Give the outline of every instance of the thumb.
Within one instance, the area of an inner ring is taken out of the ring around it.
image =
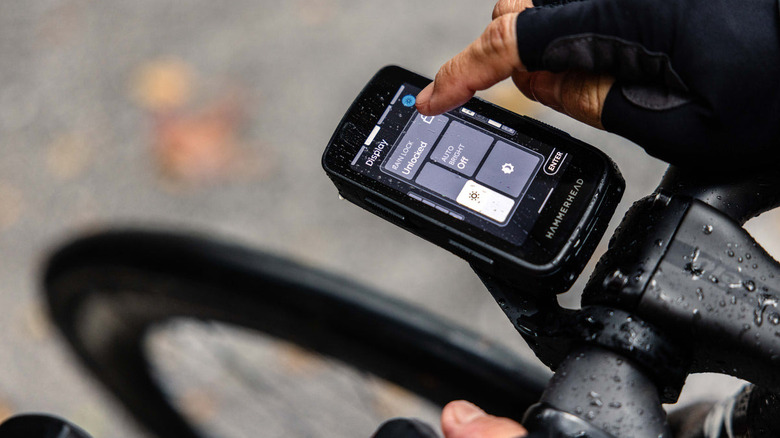
[[[462,400],[449,403],[443,410],[441,419],[442,429],[446,438],[517,438],[526,436],[527,432],[521,425],[510,419],[489,415],[471,403]]]
[[[520,90],[528,97],[584,123],[600,129],[604,129],[601,119],[603,109],[606,98],[614,82],[611,76],[601,75],[579,71],[569,71],[561,73],[554,73],[546,71],[539,71],[535,72],[516,72],[513,76],[513,80]]]

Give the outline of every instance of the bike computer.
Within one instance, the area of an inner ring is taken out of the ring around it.
[[[598,150],[538,121],[516,114],[477,98],[440,116],[423,116],[414,109],[415,97],[430,80],[399,67],[391,66],[380,70],[358,96],[340,123],[323,155],[323,167],[343,197],[372,212],[463,257],[475,267],[497,276],[515,281],[522,288],[560,293],[569,288],[592,254],[606,227],[623,192],[624,182],[611,160]]]

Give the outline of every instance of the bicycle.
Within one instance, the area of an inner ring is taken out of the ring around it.
[[[387,298],[354,283],[269,255],[196,237],[138,231],[108,232],[76,240],[56,252],[48,262],[44,283],[52,318],[83,362],[147,429],[159,436],[196,437],[203,436],[174,408],[150,372],[142,340],[156,324],[180,316],[222,321],[270,334],[344,361],[404,387],[440,405],[454,398],[468,398],[492,413],[522,420],[534,437],[739,437],[780,436],[780,377],[776,372],[780,363],[780,267],[742,227],[746,220],[780,205],[780,175],[772,171],[723,176],[670,168],[655,193],[633,204],[587,284],[580,310],[559,308],[555,297],[539,296],[478,272],[490,293],[542,362],[557,372],[548,383],[546,374],[533,372],[528,363],[470,333],[408,305]],[[754,383],[718,406],[696,406],[668,418],[660,403],[674,403],[689,373],[713,372],[737,376]]]

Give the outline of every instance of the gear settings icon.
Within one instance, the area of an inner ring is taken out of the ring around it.
[[[509,163],[504,163],[501,168],[502,172],[507,175],[513,173],[514,169],[514,168],[513,164]]]

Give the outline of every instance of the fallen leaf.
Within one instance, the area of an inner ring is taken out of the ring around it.
[[[198,114],[172,115],[163,115],[158,117],[155,132],[156,149],[160,165],[167,176],[177,179],[202,181],[218,177],[226,171],[237,154],[236,131],[240,120],[239,109],[231,102],[222,102]]]
[[[153,111],[167,111],[184,106],[189,100],[192,94],[193,72],[191,67],[181,60],[172,58],[167,59],[163,58],[151,61],[139,67],[133,76],[131,87],[131,94],[137,103],[144,108]]]
[[[0,231],[7,230],[17,223],[22,215],[24,208],[23,196],[21,191],[15,187],[7,183],[0,181]]]
[[[16,410],[9,401],[3,398],[0,398],[0,424],[6,420],[16,414]]]
[[[240,139],[241,127],[244,121],[243,103],[234,92],[209,104],[201,111],[189,113],[170,113],[157,115],[154,136],[154,149],[160,169],[169,182],[195,184],[269,174],[274,167],[275,156],[270,149],[265,150],[261,159],[251,154],[242,143]]]

